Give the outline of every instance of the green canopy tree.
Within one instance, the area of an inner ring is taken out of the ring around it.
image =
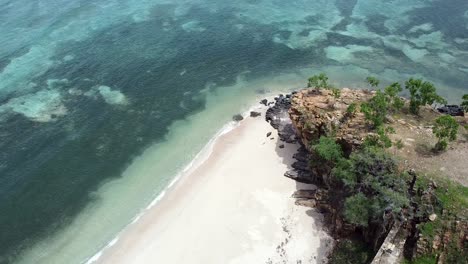
[[[397,95],[404,90],[402,88],[401,86],[397,81],[384,89],[384,92],[387,97],[388,103],[392,110],[395,111],[399,111],[404,105],[404,101]]]
[[[447,101],[436,93],[436,87],[432,83],[419,79],[415,79],[411,78],[405,82],[406,89],[410,91],[410,112],[414,114],[419,114],[419,110],[421,106],[427,105],[431,105],[435,103],[445,104]]]
[[[361,104],[361,112],[364,113],[366,119],[376,128],[384,124],[388,109],[388,103],[385,95],[381,91],[377,91],[375,96],[365,103]]]

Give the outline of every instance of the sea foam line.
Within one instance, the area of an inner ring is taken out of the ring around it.
[[[131,222],[122,229],[108,244],[95,254],[91,257],[82,263],[91,264],[97,261],[103,255],[104,251],[108,249],[117,243],[119,239],[121,234],[131,225],[136,223],[144,214],[147,211],[156,205],[164,197],[168,190],[172,188],[183,176],[191,174],[187,173],[194,170],[204,163],[211,155],[215,142],[222,136],[237,128],[241,123],[232,121],[222,127],[207,143],[195,156],[190,163],[185,166],[174,178],[168,185],[156,198],[152,200],[150,204],[133,218]],[[250,108],[241,115],[248,116],[251,111],[258,110],[262,108],[262,106],[255,105]]]

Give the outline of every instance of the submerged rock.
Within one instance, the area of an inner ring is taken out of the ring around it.
[[[268,100],[266,99],[264,99],[260,101],[260,104],[264,104],[263,105],[267,106],[268,102]]]

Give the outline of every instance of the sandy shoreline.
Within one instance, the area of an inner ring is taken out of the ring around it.
[[[115,244],[103,252],[97,263],[266,263],[296,263],[300,260],[304,263],[321,263],[331,244],[331,239],[323,229],[320,215],[310,208],[295,206],[291,194],[298,189],[312,188],[312,186],[298,184],[282,175],[292,162],[292,158],[297,146],[292,144],[285,144],[285,149],[280,149],[276,133],[265,121],[262,112],[262,117],[245,119],[238,127],[218,138],[208,158],[199,166],[186,172],[156,205],[148,210],[136,222],[125,229]],[[266,132],[272,132],[273,141],[266,137]]]

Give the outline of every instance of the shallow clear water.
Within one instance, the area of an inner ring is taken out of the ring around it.
[[[159,194],[170,181],[202,148],[235,113],[246,110],[262,93],[299,88],[310,74],[324,71],[340,86],[362,87],[365,76],[376,75],[384,82],[403,81],[411,76],[423,77],[435,83],[443,95],[455,103],[468,88],[468,2],[464,0],[392,0],[316,0],[278,1],[256,0],[234,1],[209,0],[189,1],[137,0],[67,1],[0,0],[0,150],[0,263],[80,263],[94,255]]]

